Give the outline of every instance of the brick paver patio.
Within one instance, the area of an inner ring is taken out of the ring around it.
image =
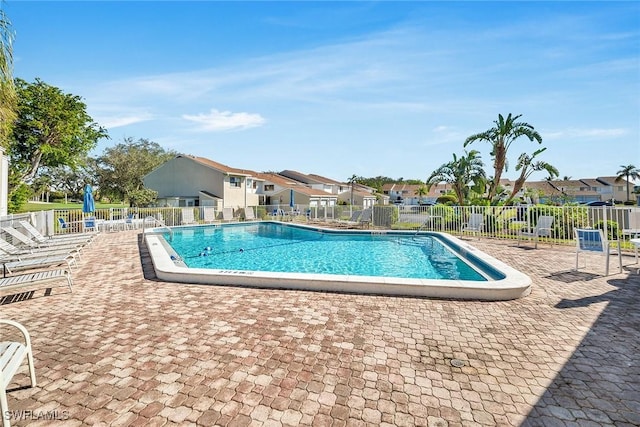
[[[8,397],[14,425],[109,425],[118,426],[191,425],[268,426],[291,425],[338,426],[349,425],[446,426],[561,426],[640,425],[640,279],[632,256],[624,256],[625,272],[619,275],[612,261],[612,275],[605,277],[602,257],[590,259],[588,272],[571,272],[575,257],[570,248],[518,248],[512,243],[472,240],[472,244],[533,277],[532,295],[519,300],[502,302],[462,301],[176,284],[157,281],[137,231],[101,235],[87,251],[74,275],[74,293],[60,286],[47,296],[40,290],[30,299],[0,305],[0,317],[18,320],[31,331],[38,385],[30,389],[26,366],[13,380]]]

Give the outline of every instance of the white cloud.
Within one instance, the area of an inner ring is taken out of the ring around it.
[[[206,114],[190,115],[182,115],[183,119],[199,124],[199,130],[213,132],[220,131],[241,130],[261,126],[267,122],[260,114],[245,113],[247,112],[234,113],[227,111],[220,111],[216,109],[211,109],[210,113]]]
[[[104,127],[108,129],[112,129],[146,121],[154,119],[150,113],[145,115],[109,116],[105,116],[98,119],[96,121],[99,125]]]

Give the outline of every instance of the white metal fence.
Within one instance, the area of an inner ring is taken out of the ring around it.
[[[532,206],[452,206],[440,205],[430,206],[378,205],[373,207],[372,227],[384,229],[438,231],[459,235],[472,214],[480,214],[482,218],[482,229],[475,235],[480,237],[509,240],[516,240],[520,231],[527,228],[534,228],[540,215],[553,217],[550,235],[539,240],[553,244],[573,244],[573,229],[587,227],[604,229],[610,239],[627,240],[626,248],[632,248],[627,239],[640,231],[640,208],[624,206],[617,207],[555,206],[538,205]],[[210,207],[166,208],[121,208],[99,209],[89,216],[79,209],[38,212],[8,216],[0,220],[3,226],[16,224],[20,219],[26,219],[33,223],[45,234],[52,234],[81,232],[90,227],[105,231],[116,231],[142,227],[146,220],[158,219],[168,226],[205,223],[224,220],[221,210]],[[280,205],[251,207],[255,219],[268,219],[292,221],[325,221],[329,223],[336,220],[349,219],[355,211],[362,211],[362,207],[341,205],[324,207],[297,205],[293,207]],[[242,208],[235,208],[232,220],[243,220],[251,216]]]

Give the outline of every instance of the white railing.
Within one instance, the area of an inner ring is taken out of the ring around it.
[[[540,239],[553,244],[575,244],[573,234],[574,228],[599,228],[604,230],[611,239],[627,240],[634,235],[633,229],[640,235],[640,226],[633,221],[640,215],[640,208],[627,206],[614,207],[558,206],[535,205],[531,206],[449,206],[441,205],[429,206],[377,206],[374,225],[394,229],[441,231],[456,235],[462,235],[461,231],[471,214],[480,214],[484,217],[482,231],[478,235],[482,237],[509,240],[516,240],[521,230],[535,228],[539,216],[553,216],[551,236]]]
[[[624,242],[634,235],[622,231],[640,228],[637,222],[640,217],[640,208],[629,206],[602,207],[537,205],[531,206],[458,206],[436,205],[432,206],[376,205],[373,211],[372,226],[379,229],[437,231],[458,235],[471,214],[481,214],[484,218],[482,231],[476,234],[480,237],[509,240],[516,240],[521,229],[535,227],[538,217],[545,215],[554,217],[551,236],[540,240],[554,244],[573,244],[573,229],[587,227],[604,229],[611,239],[620,238]],[[187,224],[200,224],[211,222],[210,215],[205,215],[205,209],[214,211],[215,221],[222,220],[222,210],[210,207],[200,207],[176,208],[165,207],[161,208],[119,208],[99,209],[91,215],[103,229],[111,231],[139,228],[143,218],[149,217],[160,218],[168,227]],[[269,205],[252,207],[255,218],[275,220],[323,220],[348,219],[355,210],[363,210],[362,206],[341,205],[321,207],[296,204],[293,208],[287,205]],[[89,216],[78,209],[53,211],[53,233],[83,232],[82,223]],[[20,219],[30,218],[39,213],[29,213],[3,218],[0,222],[6,226]],[[233,208],[234,219],[245,219],[244,207]],[[59,227],[58,218],[78,226],[63,230]],[[193,215],[185,211],[190,209]]]

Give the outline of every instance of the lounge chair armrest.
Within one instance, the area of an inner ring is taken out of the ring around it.
[[[0,324],[5,324],[16,327],[22,334],[25,341],[26,348],[29,350],[31,349],[31,345],[30,336],[27,330],[24,326],[17,322],[11,320],[5,319],[0,319]]]

